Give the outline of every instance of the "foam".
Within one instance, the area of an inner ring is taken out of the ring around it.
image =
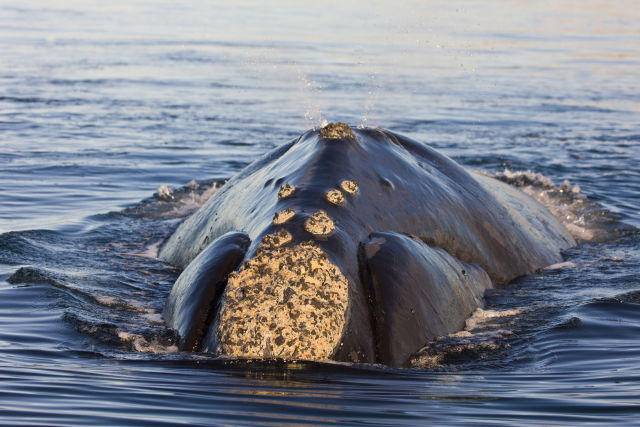
[[[184,186],[176,189],[166,184],[159,186],[157,192],[150,198],[146,199],[134,206],[124,209],[122,214],[145,218],[164,219],[183,218],[190,215],[206,203],[209,199],[224,183],[224,181],[215,181],[199,182],[192,180]]]
[[[465,329],[445,336],[438,337],[431,341],[423,348],[409,359],[408,364],[412,367],[427,369],[437,368],[448,363],[458,363],[461,359],[471,361],[476,360],[486,354],[491,354],[509,345],[506,339],[514,334],[511,330],[503,328],[501,320],[522,314],[522,309],[494,310],[486,310],[478,307],[465,322]]]
[[[174,199],[173,193],[173,189],[169,186],[165,184],[159,186],[156,194],[158,199],[166,201],[173,201]]]
[[[117,330],[117,336],[122,342],[131,346],[134,351],[148,353],[157,353],[161,354],[166,353],[174,353],[178,351],[178,347],[175,345],[165,345],[153,340],[149,341],[141,335],[120,330]]]
[[[96,303],[107,307],[125,310],[135,313],[145,313],[147,309],[145,308],[143,304],[134,300],[128,300],[126,301],[122,299],[106,295],[92,295],[92,297]]]
[[[575,239],[582,242],[603,241],[611,239],[632,228],[616,219],[613,213],[609,211],[595,201],[589,199],[578,185],[572,185],[568,180],[564,180],[561,185],[557,185],[548,177],[540,173],[529,171],[513,171],[507,169],[490,176],[518,188],[522,191],[535,199],[547,208],[566,228]]]
[[[481,308],[477,308],[474,312],[465,322],[465,331],[471,332],[476,329],[482,326],[485,326],[485,324],[492,320],[507,317],[512,317],[521,314],[522,310],[518,309],[500,310],[485,310]]]
[[[576,264],[574,262],[568,261],[567,261],[559,263],[553,264],[544,268],[544,270],[557,270],[575,268]]]

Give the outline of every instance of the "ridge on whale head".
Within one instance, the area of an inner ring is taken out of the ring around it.
[[[265,155],[227,182],[204,206],[182,224],[161,248],[159,257],[184,269],[170,293],[164,313],[167,324],[178,331],[182,350],[210,352],[231,357],[379,362],[400,366],[431,338],[462,329],[465,320],[482,302],[483,290],[561,260],[560,251],[576,243],[544,207],[517,190],[485,176],[468,171],[431,147],[383,129],[353,128],[343,123],[332,123],[320,129],[311,130]]]

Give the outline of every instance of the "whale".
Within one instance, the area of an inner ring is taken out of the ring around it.
[[[429,145],[382,128],[358,128],[339,122],[307,131],[267,153],[227,181],[202,207],[180,224],[160,248],[158,257],[182,270],[167,298],[163,314],[167,326],[175,330],[180,350],[209,353],[225,358],[333,361],[404,366],[411,357],[431,340],[464,329],[465,321],[482,305],[485,291],[563,260],[563,251],[577,244],[568,231],[543,205],[521,191],[482,172],[467,169]]]

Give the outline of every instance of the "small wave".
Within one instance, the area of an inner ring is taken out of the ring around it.
[[[78,249],[65,241],[61,234],[55,231],[47,230],[35,230],[17,231],[11,231],[0,234],[0,263],[10,265],[17,265],[31,263],[40,263],[44,260],[54,259],[58,258],[59,251],[73,251]]]
[[[552,328],[553,329],[559,330],[570,329],[576,329],[582,327],[583,323],[582,319],[576,316],[572,316],[568,318],[563,320]]]
[[[635,230],[635,228],[620,221],[617,216],[586,196],[578,185],[573,185],[566,179],[559,187],[548,177],[540,173],[529,171],[513,171],[507,169],[492,176],[497,179],[518,188],[544,205],[567,229],[577,241],[586,242],[601,242],[625,235]]]
[[[157,329],[148,329],[142,328],[134,324],[129,325],[125,324],[116,324],[87,314],[76,310],[67,310],[63,316],[64,320],[69,323],[79,332],[111,347],[130,352],[153,353],[161,354],[166,353],[174,353],[178,351],[175,334],[171,331],[165,328]]]
[[[132,349],[138,352],[149,353],[174,353],[178,351],[178,347],[173,343],[161,342],[156,338],[150,340],[139,334],[131,333],[119,330],[117,330],[117,336],[121,341],[123,343],[130,345]]]
[[[555,270],[559,270],[575,268],[578,266],[573,262],[571,261],[564,261],[566,262],[562,262],[550,265],[542,269],[545,270],[550,271]]]
[[[581,367],[607,366],[613,363],[620,367],[636,367],[639,354],[637,343],[637,338],[640,331],[640,289],[608,297],[596,298],[572,308],[557,322],[549,326],[534,337],[533,346],[536,350],[537,361],[549,368],[562,369],[568,366],[575,370]]]
[[[489,333],[474,334],[467,336],[453,336],[441,337],[431,342],[410,359],[408,363],[408,367],[423,369],[432,369],[450,365],[466,363],[476,363],[480,361],[484,361],[493,357],[500,351],[508,349],[510,345],[506,338],[511,336],[512,332],[508,330],[499,330]]]
[[[478,307],[474,312],[465,322],[465,331],[472,331],[482,326],[486,326],[489,322],[508,317],[512,317],[522,313],[522,309],[496,310],[486,310]]]
[[[90,282],[89,278],[89,274],[75,274],[63,273],[48,269],[29,266],[21,267],[8,277],[7,282],[16,285],[45,284],[64,291],[71,294],[78,299],[105,307],[110,308],[124,310],[135,313],[140,313],[147,314],[148,309],[144,307],[142,303],[138,303],[130,299],[126,300],[122,298],[110,295],[102,294],[94,286],[90,286],[85,282]]]
[[[601,298],[595,301],[595,303],[612,304],[636,304],[640,305],[640,290],[635,290],[619,294],[612,297]]]
[[[0,260],[12,261],[14,267],[5,281],[17,287],[44,285],[53,297],[52,304],[63,311],[62,319],[82,335],[92,339],[101,354],[119,358],[142,357],[142,353],[172,353],[176,351],[174,333],[166,328],[161,313],[165,296],[175,279],[175,270],[148,256],[132,256],[136,254],[152,255],[157,244],[164,236],[167,227],[158,227],[159,221],[121,215],[108,215],[100,219],[99,226],[68,234],[39,230],[0,234]],[[189,189],[163,195],[177,204],[186,197],[205,199],[213,186],[197,186],[192,183]]]
[[[149,309],[145,308],[142,303],[138,302],[134,300],[124,300],[124,299],[108,295],[93,295],[93,298],[96,303],[105,307],[116,309],[125,310],[130,312],[135,313],[145,314],[145,318]]]
[[[121,213],[125,215],[142,218],[161,219],[179,219],[189,216],[204,204],[226,181],[222,180],[217,180],[199,181],[193,180],[181,188],[175,189],[167,185],[161,185],[153,196],[142,201],[134,206],[124,209]]]
[[[74,278],[67,274],[48,269],[29,266],[21,267],[8,277],[7,282],[14,285],[23,285],[44,284],[63,291],[71,295],[77,299],[93,302],[97,302],[100,297],[88,290],[74,284],[74,282],[82,281],[83,277],[79,274]]]
[[[27,266],[28,267],[22,267],[15,271],[7,280],[8,283],[13,284],[31,284],[40,283],[58,286],[62,286],[62,283],[57,279],[56,274],[50,271]]]
[[[408,365],[414,368],[431,369],[447,365],[482,361],[494,356],[501,350],[508,349],[510,345],[507,339],[513,335],[512,331],[505,327],[510,319],[521,314],[522,310],[518,309],[498,310],[487,310],[479,308],[466,320],[464,330],[434,339],[409,359]]]

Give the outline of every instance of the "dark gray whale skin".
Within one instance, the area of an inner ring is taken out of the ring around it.
[[[284,229],[293,237],[290,245],[307,241],[315,242],[348,280],[348,302],[339,342],[326,358],[339,361],[372,362],[400,365],[431,338],[462,329],[466,318],[481,304],[482,294],[487,287],[505,283],[562,260],[561,251],[576,244],[568,232],[543,206],[514,188],[478,173],[472,172],[425,144],[383,129],[346,127],[336,136],[312,129],[265,155],[231,179],[203,206],[183,223],[161,247],[160,258],[185,270],[168,298],[165,319],[176,330],[201,331],[198,337],[190,336],[182,349],[223,353],[217,346],[216,313],[225,297],[225,276],[255,256],[264,237]],[[312,236],[304,227],[305,220],[318,210],[324,210],[335,223],[335,230],[327,237]],[[354,180],[358,186],[357,194],[344,193],[343,206],[331,204],[325,198],[326,190],[339,189],[343,180]],[[196,279],[209,263],[223,265],[214,280]],[[284,224],[274,225],[274,214],[288,208],[295,211],[295,216]],[[278,198],[278,191],[285,183],[294,186],[296,191],[288,198]],[[230,238],[236,240],[231,261],[225,261]],[[191,287],[215,286],[215,291],[194,292]],[[224,244],[216,244],[216,240],[227,233]],[[188,298],[205,298],[198,305]],[[207,247],[208,256],[196,258]],[[280,357],[297,358],[295,352]],[[265,349],[264,356],[271,357],[270,349]],[[245,249],[243,261],[237,254]]]

